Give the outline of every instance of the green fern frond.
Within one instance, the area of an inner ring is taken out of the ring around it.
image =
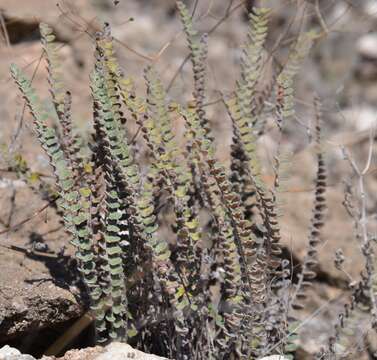
[[[175,162],[175,158],[180,155],[178,148],[172,129],[172,124],[166,101],[166,93],[160,80],[152,67],[148,67],[145,71],[145,77],[147,84],[147,89],[148,93],[147,100],[147,107],[150,121],[153,121],[153,131],[159,132],[160,143],[154,144],[157,146],[163,145],[165,151],[164,160],[166,163]]]
[[[254,101],[256,93],[256,86],[260,78],[260,74],[263,67],[264,66],[263,61],[264,45],[266,40],[268,29],[268,20],[270,12],[270,9],[266,8],[259,8],[255,7],[249,14],[249,28],[243,58],[241,64],[241,79],[237,82],[236,97],[236,101],[242,116],[246,118],[250,126],[255,126],[257,121],[253,116],[256,105]]]
[[[198,31],[194,28],[192,18],[187,8],[183,2],[177,1],[177,7],[180,15],[190,52],[193,72],[194,80],[194,92],[193,94],[195,102],[195,108],[202,127],[204,130],[206,138],[212,139],[210,123],[206,116],[206,113],[204,109],[205,97],[206,69],[206,63],[208,47],[207,42],[208,42],[208,38],[207,34],[199,35]]]
[[[217,162],[214,156],[215,151],[211,142],[205,139],[204,131],[195,113],[189,110],[183,110],[182,113],[190,130],[194,135],[196,145],[204,159],[206,163],[209,174],[214,178],[223,204],[232,223],[234,239],[241,259],[241,270],[244,283],[248,288],[248,293],[253,293],[253,281],[248,270],[248,264],[250,264],[250,259],[254,254],[252,251],[255,240],[251,231],[249,222],[244,219],[239,196],[232,191],[231,185],[226,176],[225,168]]]
[[[51,27],[45,23],[41,23],[39,27],[41,35],[41,40],[46,59],[47,61],[48,79],[51,89],[51,93],[53,100],[54,105],[58,115],[59,119],[65,114],[64,108],[65,98],[65,92],[63,80],[63,75],[59,58],[58,51],[58,47],[55,41],[56,38]]]
[[[305,59],[311,48],[316,35],[314,31],[300,34],[296,42],[290,51],[287,63],[277,78],[276,111],[278,124],[279,128],[284,120],[294,115],[294,87],[293,85],[294,79],[300,68],[301,63]]]
[[[63,79],[62,67],[59,59],[58,46],[55,41],[55,36],[51,27],[47,24],[41,23],[39,27],[41,35],[41,40],[44,51],[45,58],[47,62],[48,78],[52,99],[61,127],[62,132],[61,141],[62,148],[68,161],[75,174],[75,182],[79,183],[79,174],[82,173],[82,160],[79,155],[79,147],[77,143],[77,138],[74,136],[72,126],[71,105],[72,101],[70,92],[65,90]]]
[[[73,235],[73,239],[72,243],[76,246],[77,250],[76,256],[79,261],[79,271],[82,273],[84,281],[88,288],[92,302],[92,310],[98,314],[102,311],[103,307],[100,302],[100,293],[98,285],[92,243],[90,242],[89,213],[88,209],[90,205],[88,199],[90,195],[90,190],[84,187],[77,192],[74,187],[74,176],[70,168],[59,143],[55,130],[47,125],[49,114],[44,110],[38,97],[30,82],[16,65],[11,65],[11,73],[25,99],[28,106],[33,117],[39,140],[43,148],[49,157],[51,166],[53,167],[59,189],[60,189],[58,205],[63,211],[65,215],[63,219],[66,227]]]
[[[148,139],[152,140],[151,147],[155,149],[154,155],[156,162],[155,164],[164,178],[167,186],[167,191],[172,195],[176,220],[177,242],[177,266],[183,268],[179,271],[187,273],[189,283],[195,284],[194,278],[200,279],[200,260],[197,252],[200,248],[196,244],[201,237],[199,226],[199,221],[191,210],[188,193],[191,180],[191,174],[188,167],[185,163],[183,155],[177,146],[172,131],[172,125],[166,102],[166,94],[160,81],[152,68],[147,68],[145,75],[147,86],[147,102],[148,114],[145,118],[145,130]],[[189,289],[185,286],[186,290],[199,292],[196,288]],[[190,297],[190,293],[185,294]]]
[[[246,166],[245,175],[237,174],[239,178],[244,177],[243,186],[247,188],[247,183],[250,181],[256,192],[260,206],[262,218],[266,229],[265,237],[267,242],[265,245],[268,249],[267,257],[269,257],[271,252],[275,255],[279,254],[278,243],[280,240],[280,234],[275,205],[275,195],[268,190],[261,176],[260,166],[256,150],[256,120],[252,118],[255,112],[255,108],[250,99],[254,98],[256,91],[256,87],[260,74],[260,70],[263,66],[262,59],[263,48],[267,34],[267,27],[269,10],[262,8],[256,8],[251,16],[247,43],[244,58],[242,64],[242,69],[241,80],[237,83],[236,96],[225,101],[226,106],[233,123],[233,132],[234,146],[238,148],[239,156],[243,161]],[[274,268],[278,263],[277,258],[271,262],[275,263]]]
[[[237,134],[239,141],[238,145],[247,158],[247,168],[245,169],[247,176],[251,182],[257,194],[260,207],[268,241],[272,245],[267,245],[270,250],[276,255],[281,252],[278,249],[278,244],[280,240],[280,233],[275,204],[275,195],[268,190],[260,174],[260,167],[256,152],[256,138],[246,119],[241,116],[241,111],[235,100],[231,99],[226,103],[228,111],[232,118],[235,134]]]

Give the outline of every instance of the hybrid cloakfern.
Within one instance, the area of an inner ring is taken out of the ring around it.
[[[315,199],[308,253],[298,283],[292,286],[289,262],[281,257],[278,197],[283,156],[276,161],[274,186],[270,187],[263,180],[257,149],[259,136],[264,130],[263,108],[267,100],[276,106],[273,110],[278,131],[282,131],[286,123],[294,113],[293,94],[293,81],[302,60],[306,55],[314,38],[313,34],[302,33],[294,45],[286,65],[279,73],[275,73],[270,89],[257,98],[256,87],[265,62],[264,55],[270,9],[255,8],[250,17],[250,23],[241,64],[241,73],[234,92],[224,100],[233,128],[230,171],[218,161],[209,119],[205,111],[207,35],[196,32],[189,12],[182,2],[177,3],[190,51],[194,83],[193,101],[186,105],[169,102],[156,70],[150,66],[145,71],[146,97],[139,97],[134,89],[133,80],[125,76],[116,58],[109,23],[95,37],[94,67],[90,79],[93,108],[93,134],[87,152],[80,152],[71,112],[71,94],[65,88],[55,40],[51,27],[45,24],[40,25],[54,112],[46,110],[31,83],[17,66],[12,65],[11,72],[32,114],[37,135],[54,171],[59,194],[58,207],[76,250],[78,267],[88,291],[99,343],[111,340],[132,341],[141,349],[176,359],[255,359],[270,352],[288,353],[294,350],[295,320],[290,314],[291,309],[300,307],[305,291],[314,277],[317,260],[316,247],[320,239],[325,207],[326,172],[321,147],[319,114],[316,129],[316,140],[318,151],[318,168]],[[136,165],[126,122],[133,122],[138,125],[150,155],[148,165]],[[161,214],[159,210],[168,204],[172,210],[174,239],[164,239],[157,230]],[[184,146],[176,142],[172,127],[172,116],[181,116],[185,122]],[[210,214],[210,222],[201,228],[200,210]],[[212,286],[219,287],[219,297],[213,297]],[[60,123],[56,129],[53,125],[56,117]]]

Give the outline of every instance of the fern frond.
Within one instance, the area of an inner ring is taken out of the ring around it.
[[[64,109],[65,97],[65,92],[63,80],[63,75],[57,49],[57,45],[55,42],[55,36],[52,29],[49,25],[45,23],[41,23],[39,27],[41,35],[41,40],[43,48],[47,62],[48,77],[48,81],[50,85],[52,98],[56,111],[60,120],[65,113]]]
[[[245,180],[242,181],[245,189],[248,187],[248,183],[251,183],[256,192],[264,224],[266,231],[265,235],[266,241],[265,247],[267,251],[265,255],[270,261],[270,267],[275,268],[280,262],[274,257],[280,253],[278,244],[280,240],[280,233],[275,204],[275,195],[269,192],[261,177],[260,167],[256,150],[256,140],[255,130],[256,120],[252,118],[255,111],[255,106],[251,100],[255,95],[257,82],[259,78],[260,70],[263,65],[262,61],[263,47],[267,36],[269,9],[263,8],[256,8],[250,16],[250,21],[249,30],[244,57],[241,67],[242,71],[241,78],[237,83],[236,96],[225,101],[226,106],[233,123],[233,130],[234,148],[238,150],[239,156],[246,166],[243,170],[246,175],[237,175]]]
[[[240,194],[242,202],[243,209],[246,219],[251,220],[254,211],[255,214],[256,201],[255,196],[255,191],[252,183],[248,175],[247,169],[248,167],[248,158],[245,153],[242,145],[242,141],[237,127],[233,123],[232,129],[233,131],[231,149],[231,162],[230,169],[231,171],[229,180],[231,181],[233,189],[236,193]]]
[[[104,153],[103,166],[105,181],[105,202],[106,206],[103,233],[103,253],[102,258],[103,264],[102,271],[109,280],[108,287],[103,289],[104,295],[109,306],[105,319],[108,324],[110,338],[119,340],[126,339],[128,323],[126,280],[124,269],[124,263],[130,252],[130,222],[127,210],[131,203],[129,179],[118,167],[116,161],[121,158],[128,166],[132,166],[128,156],[126,144],[122,144],[120,137],[117,108],[112,97],[111,88],[107,88],[105,70],[102,63],[97,65],[96,70],[92,76],[92,82],[93,98],[97,113],[98,129],[104,136],[104,142],[100,143],[103,148],[99,149]]]
[[[270,9],[266,8],[254,8],[252,12],[249,13],[249,28],[243,58],[241,64],[241,78],[237,84],[236,95],[235,97],[241,113],[247,120],[250,126],[255,126],[257,121],[253,115],[256,109],[255,99],[256,91],[256,86],[260,77],[261,70],[264,65],[262,61],[263,60],[264,46],[266,40],[268,28],[268,21]]]
[[[311,285],[311,281],[315,278],[316,274],[315,270],[318,263],[318,252],[317,247],[321,241],[322,229],[324,225],[324,221],[326,209],[326,198],[325,196],[327,184],[327,177],[323,151],[321,148],[322,144],[321,136],[322,122],[321,104],[318,98],[315,98],[315,105],[316,118],[315,129],[315,140],[317,148],[317,163],[318,165],[315,186],[315,195],[312,213],[311,222],[310,220],[311,227],[308,240],[309,241],[307,253],[303,264],[302,269],[296,289],[292,304],[294,308],[301,308],[300,300],[305,299],[306,297],[305,290]]]
[[[233,123],[235,137],[238,141],[237,145],[246,158],[247,166],[244,170],[256,193],[265,229],[266,244],[265,245],[267,250],[266,257],[271,256],[271,267],[275,269],[279,262],[274,256],[280,254],[279,246],[280,238],[280,233],[277,210],[275,204],[275,194],[268,190],[261,176],[260,166],[256,152],[256,138],[251,127],[250,127],[246,118],[242,117],[240,108],[234,99],[230,99],[226,104]]]
[[[179,267],[184,267],[185,270],[180,270],[187,273],[189,283],[193,284],[200,279],[200,248],[197,241],[201,238],[199,226],[199,221],[196,216],[192,211],[190,206],[188,193],[191,180],[191,174],[182,154],[176,143],[171,129],[172,125],[166,102],[166,93],[157,75],[152,68],[147,68],[145,74],[148,95],[147,100],[148,115],[145,119],[147,138],[151,139],[151,147],[155,149],[154,155],[157,167],[165,179],[168,192],[173,196],[174,209],[176,217],[177,245],[177,263]],[[200,293],[196,284],[190,291]]]
[[[249,222],[245,220],[241,208],[239,196],[232,191],[230,182],[227,179],[224,167],[218,163],[214,156],[214,149],[211,142],[205,139],[204,132],[194,112],[189,111],[182,111],[182,115],[185,118],[187,125],[193,133],[196,145],[207,164],[207,170],[211,176],[215,179],[221,199],[231,220],[234,233],[234,237],[241,260],[241,269],[244,279],[244,283],[248,288],[248,293],[253,293],[253,281],[248,270],[248,264],[250,264],[250,258],[255,254],[251,252],[253,248],[254,238],[250,228]]]
[[[233,124],[232,162],[233,180],[236,186],[242,187],[241,193],[246,203],[253,194],[253,189],[256,192],[266,230],[266,255],[260,254],[262,260],[266,256],[275,267],[280,262],[273,256],[279,254],[278,243],[280,239],[279,228],[275,211],[275,199],[274,194],[269,195],[266,187],[260,176],[260,167],[256,152],[256,128],[257,120],[255,116],[257,110],[255,101],[257,90],[257,86],[263,65],[264,44],[267,36],[269,9],[265,8],[256,8],[250,15],[249,31],[246,42],[244,54],[241,65],[241,78],[237,83],[235,96],[228,99],[225,103]],[[248,209],[244,211],[250,219],[252,204],[248,204]],[[264,282],[261,277],[260,282]]]
[[[194,80],[194,92],[193,94],[195,102],[195,107],[198,117],[207,139],[213,139],[211,135],[211,128],[204,109],[205,97],[206,66],[207,53],[208,49],[208,38],[207,34],[200,36],[196,29],[194,29],[192,18],[187,8],[183,2],[177,1],[177,7],[180,15],[190,52],[193,72]]]
[[[138,170],[135,166],[127,143],[120,129],[120,121],[122,114],[119,109],[117,90],[106,65],[106,58],[98,45],[96,69],[92,75],[92,91],[96,112],[97,130],[104,136],[103,149],[105,156],[103,160],[106,183],[106,194],[107,212],[104,238],[106,246],[107,268],[109,272],[110,280],[111,307],[106,317],[111,326],[110,337],[117,339],[126,338],[128,317],[127,306],[127,299],[125,289],[125,280],[124,265],[127,264],[127,269],[132,268],[131,264],[138,258],[135,252],[138,247],[138,223],[132,209],[137,202],[134,198],[136,186],[139,182]]]
[[[155,132],[157,137],[155,141],[159,140],[159,142],[154,144],[156,146],[163,146],[164,150],[163,158],[165,165],[171,162],[174,163],[177,156],[181,155],[172,130],[172,125],[166,102],[166,93],[164,88],[154,69],[148,66],[145,70],[145,77],[147,84],[147,102],[148,116],[150,121],[149,126],[154,126],[151,129],[152,140]]]
[[[47,121],[50,115],[44,110],[38,97],[30,82],[16,65],[11,65],[11,73],[25,99],[33,118],[39,140],[43,148],[49,157],[51,166],[54,168],[54,171],[60,191],[58,205],[63,211],[65,215],[64,220],[67,230],[73,234],[73,239],[72,243],[76,246],[77,251],[76,256],[79,262],[79,270],[83,276],[84,281],[88,288],[92,303],[91,308],[95,312],[99,319],[104,307],[101,302],[94,259],[93,245],[90,240],[89,215],[89,210],[90,205],[88,199],[90,195],[90,190],[86,188],[82,188],[77,192],[74,187],[74,176],[61,148],[55,130],[47,125]]]
[[[47,24],[41,23],[39,27],[41,35],[41,40],[44,52],[45,58],[47,62],[48,80],[53,103],[62,129],[61,144],[65,155],[75,175],[75,180],[77,184],[79,181],[79,176],[82,172],[82,160],[79,155],[79,147],[77,143],[77,139],[73,133],[72,126],[71,105],[72,101],[70,92],[65,90],[61,64],[59,60],[58,47],[55,41],[55,36],[51,27]]]
[[[284,119],[288,118],[294,115],[294,90],[293,85],[294,79],[300,68],[302,62],[309,52],[311,48],[316,35],[314,32],[309,32],[300,34],[298,39],[290,51],[287,63],[277,78],[276,110],[278,127],[281,127]]]

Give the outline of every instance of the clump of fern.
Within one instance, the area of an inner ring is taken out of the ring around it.
[[[90,78],[93,112],[93,129],[88,151],[80,152],[71,109],[71,93],[65,89],[54,35],[51,26],[40,24],[54,113],[44,107],[31,83],[17,66],[12,65],[11,72],[32,114],[37,135],[54,171],[59,199],[57,204],[76,250],[78,269],[87,288],[99,343],[112,340],[131,341],[141,349],[176,359],[255,359],[271,353],[288,353],[294,351],[296,321],[290,314],[290,309],[301,307],[299,300],[305,299],[305,292],[314,276],[325,206],[326,173],[321,144],[319,114],[316,129],[316,140],[318,151],[318,170],[308,254],[297,284],[291,284],[290,262],[282,257],[278,199],[284,161],[283,156],[278,156],[275,169],[276,180],[272,187],[264,182],[257,150],[259,135],[263,132],[264,120],[260,117],[264,101],[257,100],[256,87],[264,62],[263,54],[268,30],[269,9],[255,8],[250,17],[250,23],[241,64],[241,72],[233,94],[223,99],[234,129],[230,170],[218,161],[209,119],[205,111],[207,36],[198,32],[185,5],[178,0],[177,4],[190,51],[194,83],[193,101],[188,104],[177,104],[169,101],[162,82],[153,66],[145,69],[146,96],[137,96],[131,79],[126,77],[116,58],[109,23],[95,37],[94,66]],[[286,122],[294,115],[293,82],[300,63],[309,50],[313,34],[301,35],[293,47],[286,66],[274,76],[273,91],[266,92],[268,99],[275,102],[274,114],[278,132],[282,133]],[[133,122],[138,125],[150,156],[146,169],[136,162],[126,122]],[[163,206],[171,208],[174,216],[172,242],[163,237],[158,230]],[[185,145],[177,144],[171,120],[178,116],[185,120]],[[200,214],[202,210],[210,214],[210,222],[202,228]],[[219,297],[213,295],[213,287],[219,287]],[[53,127],[56,117],[60,123]]]

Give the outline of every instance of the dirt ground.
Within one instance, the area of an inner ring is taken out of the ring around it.
[[[73,110],[78,131],[85,134],[90,130],[91,108],[88,80],[92,65],[93,43],[90,37],[98,28],[99,21],[108,21],[112,26],[120,61],[127,74],[132,74],[139,91],[144,91],[143,70],[150,62],[155,63],[172,98],[178,101],[191,99],[190,65],[179,68],[188,52],[175,9],[173,0],[122,0],[115,6],[111,0],[0,0],[0,92],[0,346],[25,334],[21,350],[39,355],[45,350],[40,342],[37,350],[33,350],[35,338],[45,330],[68,326],[85,312],[85,306],[71,256],[73,251],[54,209],[34,191],[8,169],[9,162],[21,155],[33,170],[47,175],[51,174],[46,157],[41,150],[33,132],[30,115],[23,111],[23,102],[9,74],[9,64],[14,62],[23,67],[28,75],[33,76],[33,84],[48,101],[45,65],[40,63],[41,49],[37,27],[41,20],[53,26],[62,45],[61,52],[66,82],[73,95]],[[345,145],[362,168],[367,160],[369,133],[376,125],[377,75],[377,40],[368,42],[367,51],[360,45],[363,38],[377,26],[377,7],[373,9],[373,0],[323,1],[315,8],[315,1],[307,1],[306,26],[320,28],[324,35],[315,45],[299,74],[296,93],[297,117],[289,124],[283,138],[283,149],[291,151],[290,179],[282,196],[284,201],[282,223],[284,246],[299,263],[305,257],[315,171],[313,164],[315,154],[307,133],[307,128],[313,118],[313,94],[317,93],[323,100],[325,149],[329,175],[328,212],[323,243],[320,247],[320,264],[319,275],[309,301],[308,311],[300,315],[307,320],[302,330],[299,359],[310,358],[327,340],[337,315],[345,300],[341,295],[350,277],[357,280],[364,265],[359,243],[355,237],[354,225],[343,205],[345,180],[354,181],[349,163],[343,158],[341,148]],[[218,24],[210,33],[209,54],[208,112],[218,144],[218,157],[228,163],[231,124],[217,100],[221,92],[226,94],[233,88],[241,53],[240,47],[246,34],[245,8],[241,2],[199,0],[196,12],[200,31],[208,31]],[[263,1],[273,8],[268,46],[272,46],[284,29],[289,28],[284,37],[287,44],[298,28],[297,22],[289,26],[295,14],[293,1]],[[370,231],[376,232],[375,213],[377,206],[376,161],[373,157],[366,181],[367,207],[370,218]],[[266,178],[270,175],[273,153],[276,149],[276,136],[272,130],[259,139]],[[345,273],[336,269],[334,263],[335,252],[342,248],[345,258]],[[278,61],[284,61],[287,45],[275,53]],[[58,337],[59,331],[51,330],[46,348]],[[234,11],[224,19],[229,3]],[[365,321],[360,314],[360,328]],[[4,25],[8,33],[4,37]]]

